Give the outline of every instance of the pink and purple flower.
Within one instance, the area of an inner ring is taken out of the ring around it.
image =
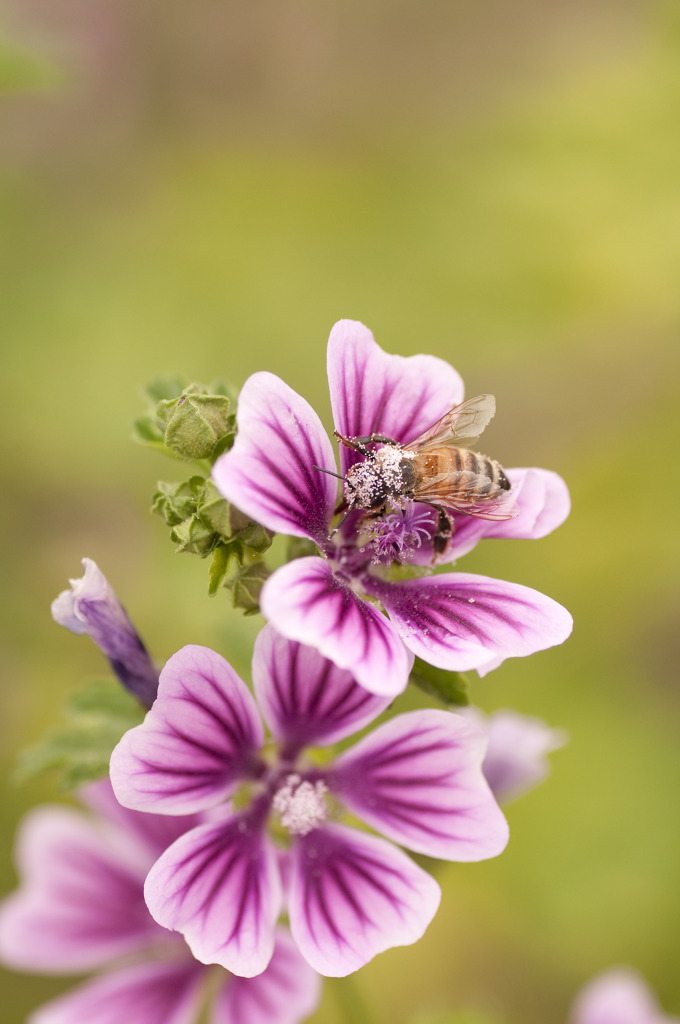
[[[517,517],[501,523],[455,514],[453,538],[442,556],[435,553],[436,512],[424,505],[407,506],[374,523],[355,511],[338,530],[330,536],[338,498],[334,449],[316,413],[305,400],[270,372],[259,372],[247,379],[239,398],[237,438],[231,451],[218,458],[212,473],[217,487],[228,500],[268,529],[314,541],[320,554],[299,558],[278,569],[263,586],[260,610],[282,635],[315,647],[374,694],[394,696],[405,688],[415,654],[442,669],[485,673],[508,657],[527,655],[564,641],[571,631],[571,617],[562,606],[531,588],[478,575],[452,573],[402,580],[388,580],[383,565],[392,550],[394,560],[430,566],[462,556],[483,537],[541,538],[564,520],[570,508],[565,485],[556,474],[540,469],[508,470]],[[351,437],[382,434],[404,445],[429,428],[463,398],[463,384],[457,372],[443,360],[423,354],[407,358],[385,354],[362,323],[341,320],[332,330],[328,346],[328,373],[334,422],[340,434]],[[343,475],[362,455],[343,447],[339,455]]]
[[[307,962],[323,975],[344,976],[361,967],[381,951],[419,940],[437,910],[441,894],[436,881],[393,843],[432,857],[471,862],[500,854],[507,841],[507,824],[481,772],[486,743],[482,731],[461,716],[438,710],[413,711],[390,719],[336,758],[303,756],[307,747],[326,747],[363,728],[385,709],[390,699],[373,695],[316,650],[282,637],[268,624],[256,640],[253,664],[255,699],[228,663],[206,647],[186,646],[169,660],[161,674],[158,698],[143,724],[127,733],[112,755],[111,778],[117,797],[125,806],[158,814],[183,815],[211,811],[211,821],[190,828],[160,857],[148,876],[145,891],[150,913],[165,927],[181,931],[198,960],[217,963],[242,976],[254,976],[265,970],[274,950],[276,920],[286,905],[293,937]],[[392,842],[336,821],[342,807],[385,835]],[[273,739],[267,746],[259,707]],[[269,835],[278,829],[278,845]]]
[[[574,1004],[568,1024],[680,1024],[680,1018],[667,1016],[662,1011],[655,996],[646,982],[636,971],[627,967],[617,967],[606,971],[589,982],[580,992]]]
[[[81,799],[96,815],[89,818],[71,808],[53,806],[34,809],[23,822],[17,841],[17,864],[24,881],[18,891],[6,899],[0,909],[0,958],[7,967],[46,974],[74,974],[107,968],[105,972],[35,1011],[29,1024],[172,1024],[195,1024],[207,997],[212,999],[210,1024],[297,1024],[316,1010],[320,995],[320,979],[300,955],[288,932],[278,928],[268,969],[256,978],[244,979],[195,961],[181,937],[155,923],[145,904],[143,889],[146,873],[161,852],[187,828],[200,824],[199,815],[180,819],[125,810],[116,801],[107,779],[85,788]]]

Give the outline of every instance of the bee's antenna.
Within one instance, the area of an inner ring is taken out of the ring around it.
[[[325,473],[329,475],[332,475],[339,479],[344,481],[345,477],[332,471],[313,465],[312,468]]]

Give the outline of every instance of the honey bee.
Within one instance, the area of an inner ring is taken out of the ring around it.
[[[434,541],[435,554],[443,553],[453,532],[451,513],[456,512],[479,518],[498,521],[512,518],[519,513],[507,503],[507,498],[511,485],[498,462],[470,450],[467,446],[477,440],[495,414],[495,398],[491,395],[480,395],[454,407],[432,426],[406,445],[386,436],[374,434],[363,437],[347,437],[335,432],[341,443],[362,455],[365,460],[351,466],[344,479],[344,504],[348,513],[359,508],[380,516],[385,511],[388,501],[402,508],[405,499],[428,504],[438,511],[438,521]],[[370,445],[382,445],[376,450]]]

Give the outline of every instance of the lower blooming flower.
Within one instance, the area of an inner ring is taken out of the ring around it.
[[[87,787],[81,798],[98,816],[89,819],[77,811],[63,807],[41,807],[30,813],[20,829],[16,861],[24,879],[21,888],[0,906],[0,959],[6,966],[35,973],[69,974],[107,967],[111,969],[40,1008],[28,1018],[32,1024],[196,1024],[207,996],[212,1000],[210,1024],[298,1024],[318,1007],[321,980],[302,959],[286,930],[277,930],[273,956],[266,971],[255,979],[243,979],[195,961],[181,937],[157,925],[144,904],[143,885],[146,872],[161,851],[200,818],[176,819],[124,810],[116,802],[107,779]]]
[[[218,459],[213,469],[214,484],[229,501],[268,529],[314,541],[320,554],[299,558],[275,571],[263,586],[260,605],[264,616],[285,636],[312,646],[347,670],[372,693],[396,695],[405,688],[415,655],[444,670],[487,672],[508,657],[527,655],[564,641],[573,627],[569,613],[553,600],[527,587],[482,576],[454,573],[400,581],[386,579],[385,562],[398,561],[428,566],[451,561],[470,550],[481,537],[539,538],[564,521],[570,508],[567,488],[557,475],[541,469],[507,470],[516,518],[498,522],[452,513],[454,532],[443,554],[435,548],[437,513],[423,503],[399,508],[377,520],[356,511],[330,536],[338,496],[334,450],[316,413],[305,400],[272,373],[259,372],[249,378],[241,391],[237,413],[238,432],[233,448]],[[362,323],[341,320],[332,330],[328,345],[328,372],[334,420],[338,432],[347,438],[380,434],[404,445],[426,431],[463,399],[462,380],[453,368],[438,358],[422,355],[406,358],[385,354]],[[343,446],[340,455],[343,475],[363,456]]]
[[[461,716],[433,709],[402,714],[381,725],[333,761],[316,764],[302,756],[306,747],[322,747],[344,739],[373,720],[390,701],[369,693],[344,671],[313,649],[283,638],[269,624],[256,639],[253,667],[254,692],[274,743],[263,751],[265,731],[252,694],[226,661],[208,648],[187,646],[172,657],[161,672],[158,698],[143,724],[127,733],[111,756],[111,780],[120,803],[139,810],[179,816],[213,809],[211,821],[189,829],[156,861],[144,888],[149,909],[160,925],[181,931],[198,960],[219,963],[242,976],[256,976],[268,966],[274,948],[275,924],[286,900],[292,935],[305,959],[322,975],[346,976],[389,947],[410,944],[420,938],[437,910],[441,893],[434,879],[389,841],[333,821],[341,805],[395,842],[428,856],[470,862],[498,855],[507,843],[507,824],[480,771],[485,749],[484,733]],[[279,847],[271,840],[267,826],[279,829]]]
[[[620,967],[610,969],[589,982],[576,998],[569,1020],[569,1024],[680,1024],[680,1018],[667,1016],[663,1014],[654,995],[645,981],[638,973],[630,968]]]
[[[70,580],[71,589],[61,592],[51,605],[53,620],[76,634],[87,633],[104,654],[122,685],[133,694],[142,705],[150,707],[156,696],[158,684],[158,673],[144,645],[110,584],[95,562],[88,558],[83,558],[84,574],[82,578]]]

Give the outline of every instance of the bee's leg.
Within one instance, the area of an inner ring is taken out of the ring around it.
[[[333,434],[347,447],[359,452],[367,457],[374,457],[374,453],[366,446],[373,443],[386,444],[400,446],[398,442],[391,438],[381,435],[376,434],[360,437],[356,437],[350,438],[340,434],[336,429]]]
[[[449,515],[443,508],[438,508],[438,516],[437,529],[433,538],[433,546],[435,555],[439,555],[444,553],[451,538],[453,533],[453,525]]]
[[[356,443],[364,446],[373,443],[382,444],[386,444],[401,447],[401,444],[392,438],[383,435],[375,434],[366,436],[353,438]]]
[[[347,447],[358,452],[366,457],[370,457],[374,454],[362,443],[360,439],[354,438],[349,438],[342,435],[336,430],[334,434],[339,440],[343,444]]]

